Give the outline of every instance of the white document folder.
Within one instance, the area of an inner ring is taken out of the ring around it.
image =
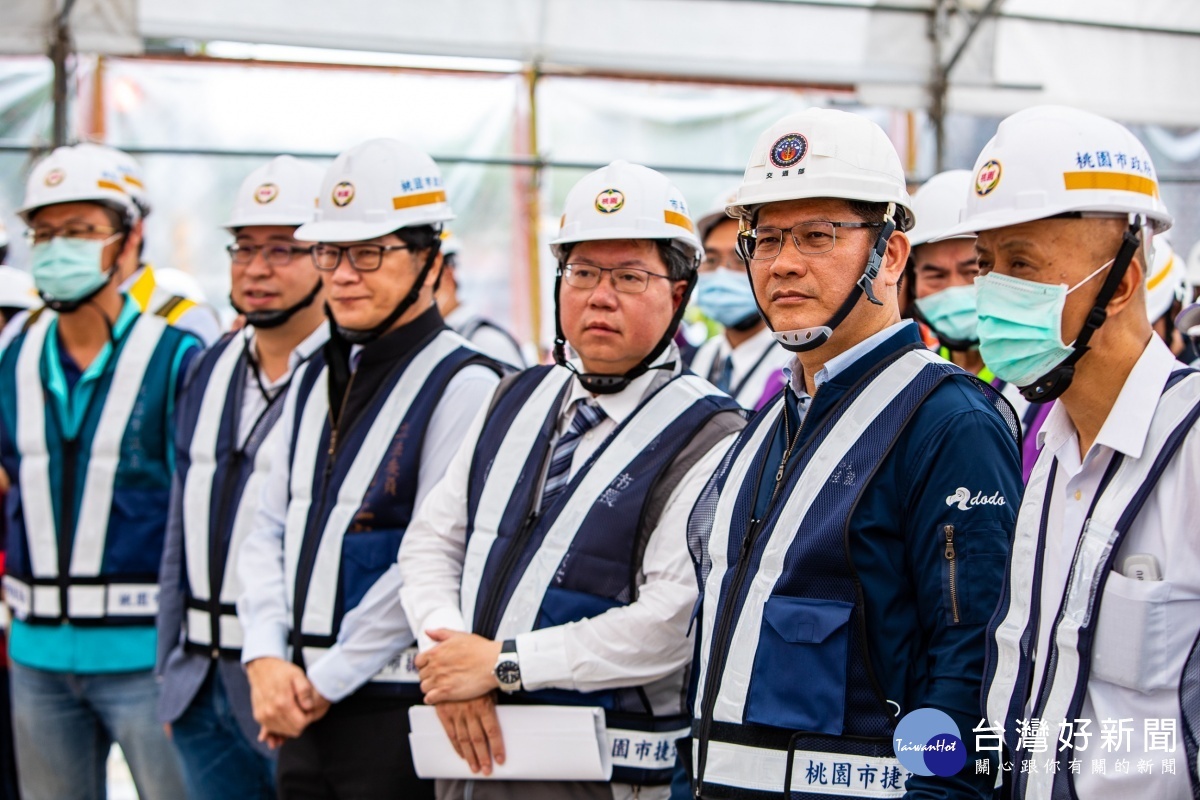
[[[433,706],[416,705],[410,708],[410,742],[416,773],[423,779],[576,780],[608,781],[613,773],[603,710],[594,707],[501,705],[496,708],[507,758],[503,765],[493,764],[493,773],[488,777],[471,772],[467,762],[456,753]]]

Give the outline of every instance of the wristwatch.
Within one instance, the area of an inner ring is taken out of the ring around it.
[[[515,639],[504,640],[494,671],[501,691],[510,694],[521,689],[521,676]]]

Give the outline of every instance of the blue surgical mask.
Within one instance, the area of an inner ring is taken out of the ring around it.
[[[1048,373],[1073,353],[1073,346],[1062,342],[1061,334],[1064,308],[1067,296],[1089,281],[1112,264],[1110,260],[1074,286],[1045,284],[993,273],[976,277],[980,353],[985,364],[999,378],[1020,387],[1029,386]]]
[[[975,285],[950,287],[916,300],[915,305],[924,319],[934,330],[941,337],[958,342],[973,342],[977,340],[978,317],[976,308],[977,290]]]
[[[56,237],[47,242],[34,244],[31,250],[32,261],[31,270],[36,288],[49,301],[72,302],[87,298],[107,283],[111,276],[109,272],[102,269],[102,254],[105,246],[119,238],[118,234],[103,240],[76,238]]]
[[[748,276],[725,269],[719,268],[711,272],[706,272],[699,275],[694,296],[697,305],[704,314],[727,327],[732,327],[758,314],[758,309]]]

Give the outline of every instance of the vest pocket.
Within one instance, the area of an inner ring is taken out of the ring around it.
[[[849,621],[855,606],[850,602],[788,597],[770,597],[764,607],[760,635],[747,696],[745,722],[807,732],[839,735],[843,732],[849,647]]]
[[[1142,693],[1174,687],[1179,671],[1169,669],[1170,654],[1186,651],[1186,642],[1172,649],[1168,641],[1167,610],[1171,586],[1165,581],[1139,581],[1113,571],[1108,576],[1100,602],[1092,654],[1091,677]]]

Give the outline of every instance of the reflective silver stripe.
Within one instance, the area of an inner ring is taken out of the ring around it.
[[[314,383],[303,409],[296,408],[297,402],[296,392],[291,391],[285,402],[292,406],[292,415],[287,414],[289,409],[285,407],[284,418],[300,414],[298,431],[290,461],[290,499],[287,509],[284,534],[284,574],[289,615],[292,609],[298,560],[312,500],[314,472],[322,432],[329,413],[327,390],[328,368],[324,367]],[[297,387],[303,383],[304,374],[298,370],[292,386]],[[291,431],[285,431],[284,435],[291,436]],[[306,364],[302,369],[307,370],[310,366]]]
[[[205,386],[197,419],[189,447],[189,465],[183,489],[182,519],[188,583],[192,596],[203,601],[211,598],[209,582],[210,524],[213,479],[216,471],[216,452],[224,408],[230,388],[231,376],[245,350],[244,339],[240,338],[227,343],[212,371]]]
[[[144,314],[137,318],[122,348],[95,432],[79,511],[70,563],[70,576],[75,577],[94,577],[100,574],[103,560],[116,474],[120,458],[120,446],[143,383],[144,376],[161,337],[168,326],[164,319]]]
[[[697,377],[685,375],[670,382],[650,398],[631,419],[626,419],[622,429],[608,444],[592,464],[550,527],[514,590],[497,627],[496,640],[503,640],[533,630],[543,597],[577,532],[599,497],[637,456],[676,419],[705,396],[721,396],[712,385]],[[520,416],[514,425],[521,425]]]
[[[565,384],[574,377],[566,367],[556,367],[548,372],[526,402],[505,435],[498,453],[511,460],[512,468],[492,469],[482,490],[472,533],[467,546],[461,582],[461,609],[468,630],[474,630],[474,617],[483,570],[496,537],[501,518],[513,493],[523,465],[512,454],[530,454],[544,421],[554,410],[554,406]]]
[[[47,308],[26,334],[17,361],[17,444],[21,455],[19,475],[23,519],[33,576],[42,579],[58,577],[58,552],[49,467],[50,459],[45,436],[45,405],[48,401],[40,373],[40,363],[49,326],[56,315]]]
[[[1020,640],[1030,620],[1033,587],[1036,575],[1040,573],[1042,556],[1037,550],[1041,517],[1041,507],[1054,458],[1043,451],[1032,472],[1019,510],[1009,564],[1009,607],[1003,620],[997,628],[995,636],[997,647],[995,673],[986,697],[988,719],[1000,725],[1005,725],[1011,698],[1015,689],[1022,657]]]
[[[1200,376],[1193,375],[1183,379],[1162,396],[1155,410],[1141,458],[1123,459],[1107,488],[1097,502],[1076,549],[1062,607],[1061,619],[1052,634],[1058,653],[1057,663],[1044,707],[1037,717],[1048,720],[1070,719],[1070,706],[1080,680],[1080,654],[1078,648],[1080,629],[1088,625],[1099,601],[1098,591],[1109,554],[1119,543],[1115,526],[1146,480],[1168,438],[1200,400]],[[1044,774],[1029,773],[1026,796],[1032,798],[1051,796],[1055,775],[1048,771]],[[1053,746],[1058,732],[1050,724],[1042,736]],[[1040,659],[1042,673],[1047,654]]]
[[[711,646],[719,601],[720,588],[725,574],[729,567],[727,556],[730,522],[739,489],[751,473],[755,458],[765,440],[774,430],[777,419],[783,408],[783,400],[778,398],[760,412],[764,417],[730,468],[724,490],[719,498],[707,547],[711,563],[710,571],[703,596],[701,655],[699,662],[698,687],[695,703],[695,716],[700,716]]]
[[[212,645],[211,636],[211,618],[208,611],[201,609],[188,608],[186,618],[187,641],[206,647]],[[221,614],[219,620],[219,632],[220,640],[216,645],[223,648],[240,649],[243,645],[243,633],[242,628],[235,614]]]
[[[665,770],[674,768],[676,760],[676,741],[689,735],[691,729],[686,727],[678,730],[655,732],[614,728],[608,728],[606,732],[610,759],[614,767],[653,770]]]
[[[798,532],[799,525],[834,471],[875,420],[928,364],[942,361],[935,354],[923,349],[906,353],[884,369],[861,393],[843,414],[813,454],[778,516],[779,522],[771,532],[728,645],[728,653],[713,714],[713,720],[741,724],[760,634],[763,608],[782,572],[786,556]],[[731,519],[732,503],[721,502],[713,530],[727,529]],[[709,576],[707,591],[715,595],[721,591],[715,569]],[[756,452],[743,451],[742,458],[754,459]],[[736,494],[737,484],[727,484],[731,494]]]
[[[440,362],[464,344],[464,340],[456,334],[445,330],[413,357],[374,420],[339,489],[336,502],[329,514],[316,553],[301,625],[303,633],[309,635],[328,635],[333,632],[334,614],[341,567],[343,538],[360,507],[366,493],[412,404],[426,387],[428,380]],[[324,385],[319,383],[311,394],[325,394]]]
[[[868,757],[816,751],[794,751],[792,761],[791,792],[862,798],[899,798],[905,795],[905,782],[910,774],[900,766],[897,759]],[[715,741],[709,741],[704,779],[705,783],[776,793],[783,792],[787,769],[787,752]],[[898,780],[893,781],[893,770],[899,770]],[[885,770],[889,777],[885,789]],[[693,748],[693,760],[697,748]]]
[[[419,684],[420,678],[414,661],[418,653],[417,647],[413,646],[406,649],[394,656],[369,682],[378,683],[390,683]],[[310,647],[303,648],[304,662],[310,669],[328,652],[328,648]]]

